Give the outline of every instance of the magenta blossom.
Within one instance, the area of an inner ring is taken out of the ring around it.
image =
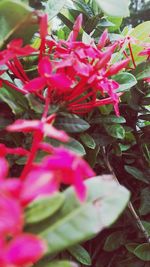
[[[53,126],[45,120],[16,120],[13,124],[8,126],[7,129],[8,131],[15,132],[25,132],[25,133],[29,132],[33,132],[37,131],[43,135],[41,136],[48,136],[58,140],[64,142],[68,141],[69,139],[68,135],[63,131],[58,130]],[[49,121],[49,118],[48,119]]]
[[[16,39],[14,40],[13,40],[8,44],[6,49],[0,52],[0,65],[5,64],[10,60],[14,59],[15,57],[26,56],[31,54],[36,51],[35,49],[28,45],[27,45],[23,47],[22,48],[23,42],[23,40],[21,39]]]
[[[37,262],[43,255],[46,251],[46,245],[44,241],[34,235],[25,233],[23,233],[19,235],[12,239],[8,242],[5,240],[1,238],[0,245],[0,266],[3,267],[25,267],[30,266]]]
[[[38,70],[41,77],[36,78],[32,80],[24,86],[24,89],[27,91],[32,92],[39,91],[45,88],[45,87],[49,87],[51,89],[56,88],[61,91],[62,91],[65,89],[71,88],[70,87],[72,82],[71,81],[65,74],[61,73],[56,73],[58,72],[53,73],[52,65],[48,57],[43,57],[45,58],[42,58],[38,65]]]
[[[68,185],[73,185],[80,201],[84,201],[86,197],[86,188],[84,183],[84,179],[91,177],[92,177],[96,174],[94,172],[84,160],[80,157],[74,153],[64,148],[58,148],[54,149],[53,154],[50,156],[45,157],[44,159],[39,166],[35,167],[35,171],[34,168],[29,175],[29,179],[27,176],[27,180],[33,179],[34,180],[37,176],[39,172],[39,176],[37,179],[37,186],[35,181],[35,187],[39,186],[41,183],[41,190],[43,186],[43,194],[49,190],[49,192],[54,192],[59,189],[60,184],[62,183]],[[47,186],[45,186],[46,184],[47,182]]]

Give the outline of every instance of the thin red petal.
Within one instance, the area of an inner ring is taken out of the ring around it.
[[[38,65],[38,69],[39,73],[41,76],[46,78],[50,76],[52,73],[52,65],[48,57],[45,57],[41,59]]]
[[[44,78],[40,77],[36,78],[30,81],[29,83],[25,84],[24,89],[25,90],[29,92],[35,92],[41,90],[45,87],[46,83]]]

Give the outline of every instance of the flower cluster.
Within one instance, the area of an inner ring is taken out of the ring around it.
[[[55,118],[55,114],[49,115],[49,106],[53,104],[58,106],[60,110],[65,110],[75,113],[85,113],[98,106],[109,104],[113,104],[116,114],[119,115],[118,104],[120,94],[116,92],[120,85],[111,77],[127,66],[129,61],[128,58],[112,65],[111,62],[112,55],[117,48],[118,42],[112,44],[106,45],[108,41],[108,34],[105,30],[96,46],[92,41],[89,45],[77,40],[82,24],[82,16],[80,15],[77,19],[67,41],[62,40],[58,41],[47,38],[48,34],[47,14],[40,17],[40,35],[41,43],[38,51],[29,45],[23,46],[23,41],[20,39],[13,40],[8,44],[6,49],[0,52],[0,64],[2,67],[0,71],[0,85],[5,85],[14,89],[23,94],[35,94],[44,104],[44,110],[40,119],[19,119],[7,127],[7,131],[11,132],[16,132],[29,133],[33,135],[30,151],[21,147],[15,148],[6,147],[4,144],[0,144],[0,234],[0,266],[5,267],[30,266],[40,259],[47,250],[45,242],[35,235],[24,232],[25,220],[25,209],[29,203],[43,196],[51,195],[60,190],[60,184],[73,186],[78,199],[82,202],[86,199],[86,188],[84,183],[84,179],[95,176],[95,174],[88,164],[79,156],[63,147],[56,148],[45,141],[45,137],[52,138],[64,142],[69,141],[69,136],[63,131],[58,130],[52,125]],[[18,177],[10,177],[9,164],[5,157],[9,154],[22,156],[26,157],[26,163]],[[32,80],[25,70],[25,63],[24,59],[31,55],[37,62],[37,77]],[[36,161],[37,153],[41,150],[46,153],[40,163]],[[15,81],[17,78],[19,81],[19,86]],[[10,77],[7,79],[5,74]]]
[[[42,101],[51,103],[59,106],[59,108],[74,113],[85,113],[97,106],[109,104],[113,104],[115,109],[116,115],[119,115],[118,107],[119,95],[117,91],[119,84],[110,77],[116,74],[128,65],[129,61],[129,57],[112,65],[111,62],[112,54],[118,46],[118,42],[106,46],[108,39],[107,29],[101,36],[97,45],[92,42],[89,45],[77,40],[78,35],[82,25],[82,14],[78,17],[74,25],[73,30],[70,34],[67,41],[61,40],[57,41],[47,38],[48,32],[47,14],[40,18],[40,31],[41,43],[39,51],[29,46],[22,47],[22,40],[15,40],[8,44],[6,50],[0,52],[0,65],[5,64],[6,71],[14,74],[15,78],[19,79],[22,85],[19,87],[13,82],[4,79],[3,74],[0,78],[1,82],[25,94],[31,93],[37,95]],[[34,53],[39,56],[38,67],[38,75],[35,79],[30,80],[23,67],[20,58],[31,54]]]
[[[80,201],[84,201],[86,197],[86,189],[83,180],[94,175],[93,171],[84,160],[74,153],[62,147],[56,148],[43,141],[44,136],[49,136],[66,143],[68,136],[63,131],[59,131],[52,126],[54,116],[52,115],[46,119],[30,121],[31,120],[20,120],[16,121],[11,125],[7,127],[7,130],[11,132],[25,132],[23,133],[33,132],[34,137],[31,150],[29,151],[20,147],[16,148],[9,148],[2,144],[0,144],[0,196],[0,234],[1,238],[0,243],[0,266],[5,267],[30,266],[41,258],[46,251],[46,243],[38,237],[32,234],[24,233],[23,229],[24,225],[24,210],[30,202],[38,198],[44,196],[49,196],[58,191],[61,183],[74,186],[77,196]],[[12,154],[27,157],[27,161],[19,177],[8,177],[7,179],[9,169],[8,164],[5,158],[8,154]],[[46,155],[40,163],[36,163],[35,158],[39,150],[45,151]]]

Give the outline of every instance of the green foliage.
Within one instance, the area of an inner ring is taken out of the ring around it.
[[[50,20],[56,16],[58,14],[65,4],[66,1],[64,0],[58,1],[52,0],[48,0],[45,6],[45,11],[48,15],[49,20]]]
[[[71,246],[68,250],[73,257],[80,263],[87,266],[91,266],[92,262],[91,263],[91,258],[89,254],[82,246],[78,245],[72,247]]]
[[[0,47],[4,46],[9,40],[18,37],[23,37],[24,41],[28,42],[31,38],[33,34],[37,29],[37,20],[36,16],[33,16],[32,10],[27,4],[20,2],[22,1],[10,0],[1,0],[0,3]]]
[[[100,6],[104,12],[105,13],[112,16],[122,17],[126,17],[129,16],[129,8],[128,10],[129,1],[127,0],[122,0],[118,2],[117,0],[111,0],[107,1],[103,0],[96,0],[96,1]]]
[[[62,205],[64,201],[64,199],[63,194],[59,193],[57,193],[50,197],[46,197],[40,198],[32,202],[27,207],[25,213],[25,219],[27,224],[36,223],[37,223],[53,215]]]
[[[78,38],[88,44],[94,39],[95,43],[106,27],[111,40],[120,40],[125,36],[131,36],[138,40],[136,44],[131,44],[134,59],[137,67],[130,70],[131,63],[129,69],[111,77],[120,84],[118,91],[123,93],[119,102],[120,117],[115,116],[111,105],[98,108],[86,115],[80,116],[69,114],[55,105],[50,105],[49,114],[56,112],[57,116],[54,125],[57,129],[63,130],[72,135],[70,141],[65,144],[46,137],[44,141],[57,147],[63,145],[73,151],[85,157],[96,173],[103,174],[112,172],[118,178],[119,182],[127,187],[131,192],[131,200],[148,235],[150,235],[150,225],[149,221],[150,207],[150,180],[149,176],[150,156],[150,144],[149,140],[150,126],[150,86],[143,79],[150,77],[150,64],[146,57],[138,55],[143,49],[143,43],[150,43],[149,31],[150,22],[146,21],[132,29],[126,27],[121,33],[120,29],[123,18],[129,15],[128,5],[129,1],[119,1],[114,0],[108,1],[98,0],[94,1],[88,0],[72,1],[72,5],[63,1],[29,1],[1,0],[0,5],[0,48],[6,46],[8,42],[14,38],[23,37],[25,43],[29,42],[34,33],[37,32],[37,18],[34,8],[43,9],[48,13],[49,21],[57,15],[62,22],[57,31],[52,31],[50,38],[66,39],[73,26],[74,19],[81,13],[83,14],[83,30]],[[34,266],[47,267],[72,267],[77,266],[74,260],[83,266],[102,267],[106,266],[125,267],[148,267],[150,260],[150,247],[147,239],[137,226],[137,221],[131,215],[128,210],[115,222],[126,206],[129,199],[129,192],[106,176],[101,176],[85,181],[88,189],[88,194],[86,202],[81,204],[76,200],[74,189],[70,188],[64,190],[64,186],[61,187],[62,192],[49,197],[38,198],[27,207],[25,219],[26,223],[25,230],[37,233],[48,242],[48,251],[46,256]],[[0,129],[0,142],[4,141],[14,147],[23,145],[29,149],[31,142],[31,136],[26,140],[22,134],[5,134],[4,128],[16,118],[39,119],[44,110],[43,100],[39,101],[38,97],[31,94],[24,96],[4,84],[0,91],[1,110]],[[37,75],[36,63],[37,57],[21,61],[30,79]],[[12,167],[11,171],[17,176],[21,166],[26,163],[26,158],[9,157]],[[111,62],[116,63],[124,57],[124,49],[129,55],[129,48],[126,42],[121,49],[115,51]],[[43,154],[39,154],[36,159],[38,163],[43,158]],[[9,72],[7,78],[11,83],[13,76]],[[18,86],[20,81],[16,81]],[[83,242],[83,246],[78,245]]]

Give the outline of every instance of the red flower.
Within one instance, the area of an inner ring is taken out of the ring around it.
[[[22,48],[23,42],[23,40],[21,39],[14,39],[16,40],[12,40],[7,46],[7,49],[4,50],[0,52],[0,65],[5,64],[10,60],[14,59],[15,57],[26,56],[31,54],[36,51],[35,49],[28,45],[27,45],[23,47]]]
[[[73,29],[73,30],[70,34],[68,38],[68,41],[71,42],[75,41],[76,40],[80,30],[82,26],[82,22],[83,18],[81,13],[77,18],[74,24]]]
[[[5,237],[13,236],[20,233],[22,231],[23,223],[23,211],[19,202],[15,199],[4,194],[4,193],[1,189],[0,200],[0,236],[7,236]]]
[[[38,66],[38,70],[41,77],[36,78],[32,80],[24,86],[24,89],[30,92],[34,92],[39,91],[45,88],[46,86],[50,88],[51,89],[56,89],[56,88],[61,91],[62,91],[65,89],[69,89],[71,85],[72,82],[71,81],[65,74],[61,73],[53,73],[52,66],[52,65],[48,57],[44,57],[39,63]]]
[[[50,172],[49,176],[50,178],[51,189],[59,189],[60,184],[62,183],[68,185],[73,185],[75,189],[77,195],[80,201],[84,201],[86,197],[86,188],[83,182],[83,180],[87,178],[92,177],[95,175],[94,171],[90,168],[88,164],[80,157],[74,153],[64,148],[57,148],[53,154],[52,156],[49,156],[45,158],[41,164],[41,171],[43,168],[43,176],[44,178],[44,173],[48,176],[48,172]]]
[[[46,251],[46,244],[39,238],[34,235],[25,233],[18,236],[9,242],[9,243],[5,251],[5,261],[6,263],[11,265],[12,266],[18,266],[25,267],[35,263],[36,262],[41,258]]]
[[[45,120],[17,120],[11,125],[7,126],[7,130],[13,132],[35,132],[37,131],[43,135],[41,136],[48,136],[61,141],[64,142],[68,141],[69,137],[68,136],[64,131],[58,130],[53,126]],[[49,121],[49,118],[48,119]]]

